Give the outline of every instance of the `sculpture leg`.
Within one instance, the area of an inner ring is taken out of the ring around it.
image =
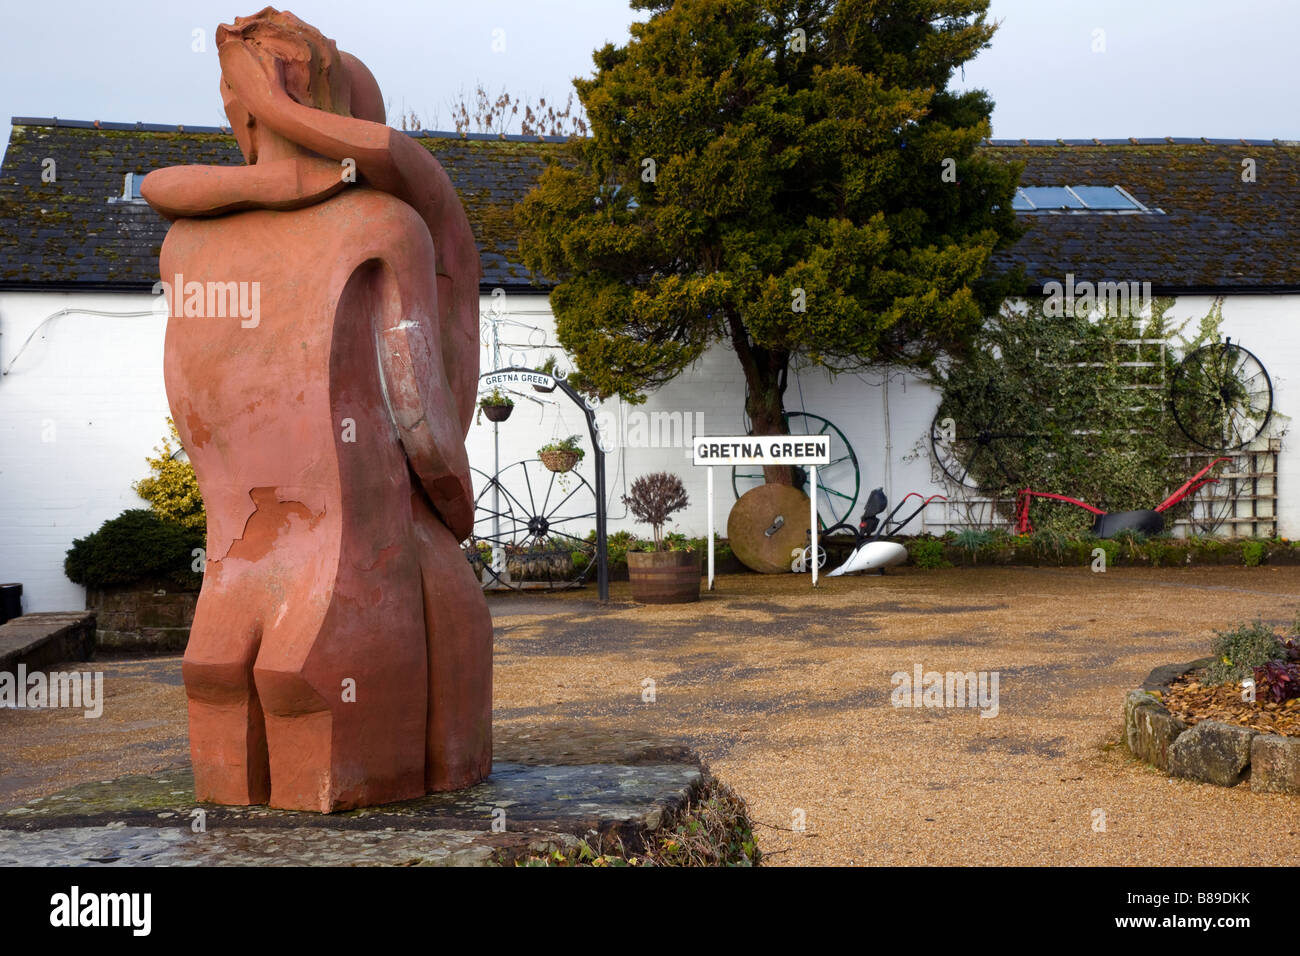
[[[406,549],[400,549],[394,557],[349,587],[339,584],[329,602],[305,588],[288,601],[279,621],[266,629],[254,670],[258,693],[265,710],[271,774],[271,807],[329,812],[419,797],[424,791],[425,650],[419,625],[419,583],[413,568],[403,571],[399,562]],[[364,606],[354,595],[376,597],[380,602]]]
[[[491,712],[492,621],[481,587],[451,532],[435,517],[421,497],[413,498],[413,517],[420,554],[425,630],[428,643],[428,701],[426,787],[430,791],[459,789],[481,781],[489,775],[492,761]]]
[[[254,605],[222,589],[219,569],[215,562],[208,565],[209,580],[201,593],[182,668],[188,701],[190,739],[197,800],[230,805],[266,804],[270,795],[269,763],[263,711],[254,686],[253,671],[261,629],[248,616]]]

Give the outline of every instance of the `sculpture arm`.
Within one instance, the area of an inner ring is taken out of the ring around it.
[[[323,201],[338,192],[346,185],[338,164],[318,157],[300,157],[248,166],[221,166],[191,165],[167,167],[150,172],[141,183],[141,196],[160,214],[172,221],[183,218],[216,216],[241,210],[263,208],[286,210],[297,209]]]
[[[386,400],[408,460],[437,513],[459,541],[470,536],[474,522],[474,500],[465,445],[455,419],[448,411],[457,407],[436,341],[428,334],[429,320],[422,315],[404,315],[401,307],[382,316],[376,336]]]

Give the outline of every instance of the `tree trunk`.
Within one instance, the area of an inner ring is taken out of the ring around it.
[[[783,399],[786,388],[790,353],[783,349],[767,349],[754,344],[745,330],[739,315],[730,312],[728,316],[732,343],[743,368],[746,380],[746,412],[751,423],[751,435],[788,435],[788,425],[784,415]],[[789,466],[763,466],[766,483],[793,485],[793,468]]]

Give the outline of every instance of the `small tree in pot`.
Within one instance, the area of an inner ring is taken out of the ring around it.
[[[689,548],[677,550],[665,539],[663,528],[670,516],[688,506],[689,500],[681,479],[672,473],[661,472],[642,476],[632,483],[629,494],[623,497],[623,502],[638,521],[651,525],[654,539],[654,552],[628,552],[629,579],[634,600],[644,603],[681,603],[698,600],[700,587],[700,556]]]

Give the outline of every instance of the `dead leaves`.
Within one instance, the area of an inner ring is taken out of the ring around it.
[[[1191,725],[1204,720],[1213,720],[1254,729],[1258,732],[1300,737],[1300,698],[1281,703],[1259,700],[1252,702],[1242,700],[1242,689],[1238,684],[1202,685],[1200,681],[1204,672],[1198,671],[1179,679],[1171,685],[1168,693],[1161,698],[1171,712]]]

